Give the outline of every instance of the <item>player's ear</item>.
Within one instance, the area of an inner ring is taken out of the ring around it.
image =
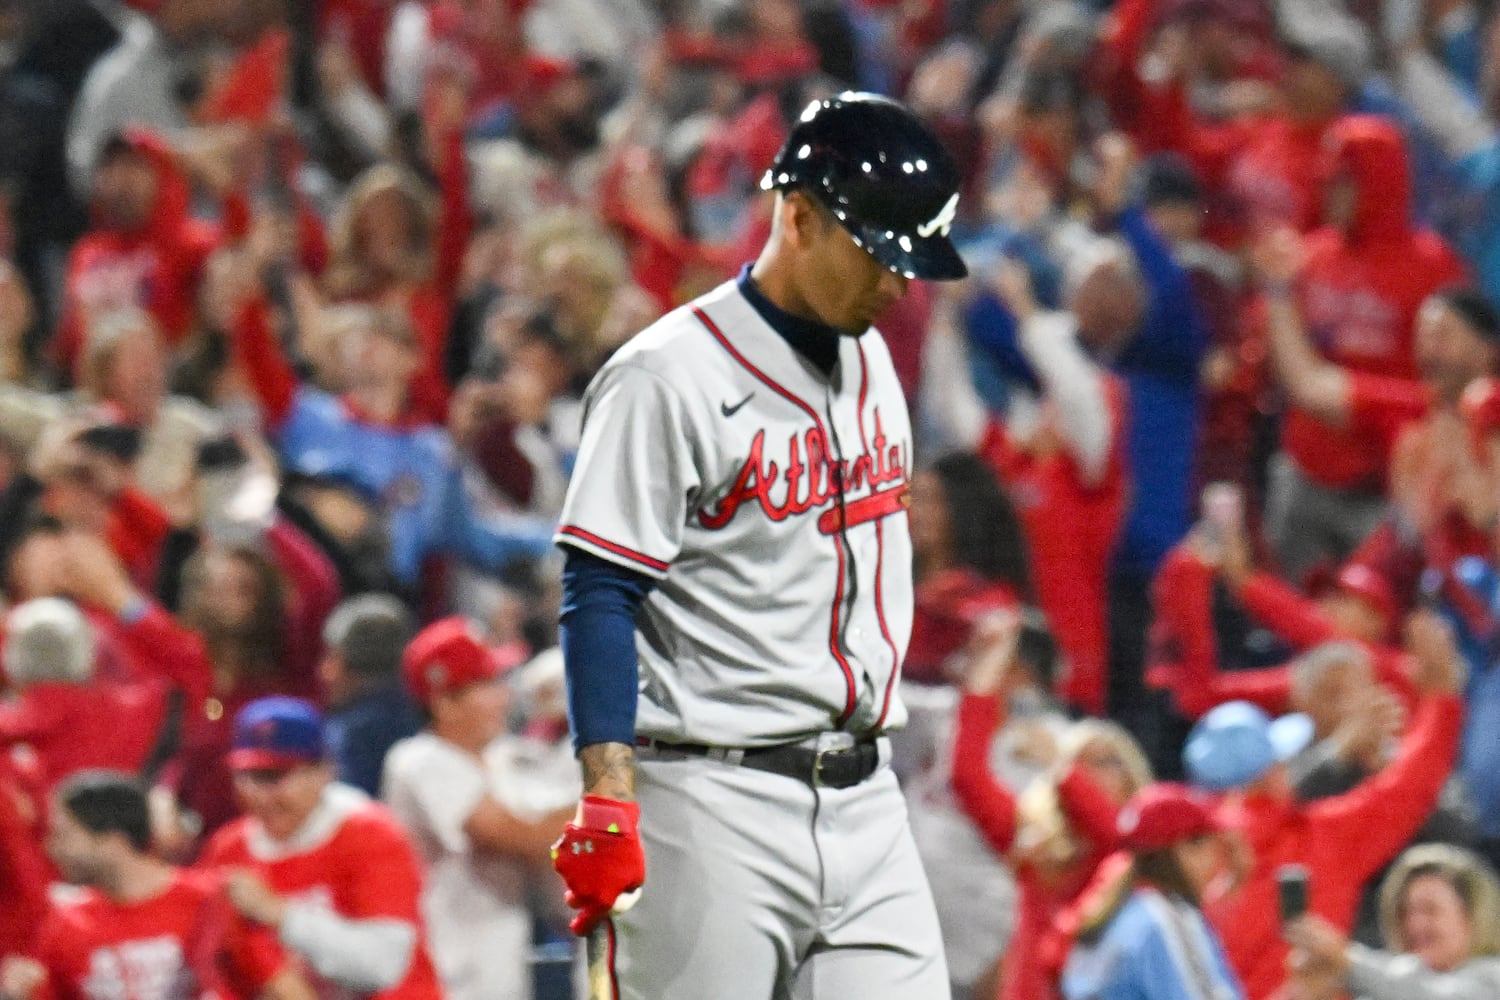
[[[821,207],[812,196],[800,190],[795,190],[785,194],[779,205],[782,227],[786,239],[797,249],[806,249],[813,245],[824,224]]]

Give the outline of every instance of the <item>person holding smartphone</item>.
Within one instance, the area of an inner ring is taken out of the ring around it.
[[[1407,623],[1407,648],[1416,661],[1415,681],[1421,696],[1395,755],[1383,769],[1347,793],[1306,804],[1297,802],[1285,762],[1306,745],[1313,728],[1308,720],[1290,716],[1274,722],[1249,702],[1232,702],[1212,710],[1195,726],[1184,751],[1184,764],[1195,786],[1224,796],[1217,815],[1248,844],[1255,860],[1242,886],[1207,905],[1206,912],[1223,938],[1229,960],[1253,1000],[1268,1000],[1284,985],[1288,950],[1282,936],[1277,875],[1283,864],[1302,864],[1315,874],[1308,893],[1308,910],[1344,931],[1352,926],[1363,886],[1398,853],[1429,815],[1453,766],[1462,722],[1461,667],[1451,630],[1434,612],[1418,612]]]
[[[1334,926],[1313,915],[1289,922],[1285,935],[1292,946],[1289,1000],[1329,1000],[1347,991],[1364,1000],[1471,1000],[1500,996],[1500,877],[1476,854],[1450,845],[1426,844],[1406,850],[1381,885],[1381,922],[1387,948],[1376,950],[1351,941]]]

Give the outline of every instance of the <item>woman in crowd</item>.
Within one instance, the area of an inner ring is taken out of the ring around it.
[[[1388,875],[1381,890],[1381,922],[1388,950],[1375,950],[1347,940],[1337,929],[1314,915],[1305,917],[1289,926],[1286,935],[1295,948],[1290,959],[1293,973],[1288,1000],[1330,1000],[1347,992],[1362,1000],[1486,1000],[1500,995],[1500,879],[1477,855],[1452,845],[1426,844],[1406,850]]]
[[[191,558],[184,571],[182,621],[201,635],[213,665],[214,688],[202,706],[189,706],[185,713],[179,752],[163,776],[163,784],[174,792],[179,807],[188,812],[186,833],[211,832],[236,815],[231,776],[224,761],[232,736],[232,720],[241,706],[269,694],[286,692],[313,699],[320,697],[313,664],[286,654],[289,610],[286,582],[274,561],[254,546],[206,547]]]
[[[997,853],[1007,858],[1015,871],[1021,894],[1017,924],[1004,960],[1000,1000],[1042,1000],[1059,996],[1043,958],[1057,914],[1087,887],[1101,863],[1117,848],[1116,826],[1119,809],[1151,780],[1150,768],[1136,743],[1118,725],[1093,718],[1074,723],[1063,735],[1049,774],[1017,793],[997,780],[989,768],[989,751],[994,734],[1003,723],[1010,690],[1020,679],[1017,652],[1021,627],[1014,616],[1002,615],[980,622],[972,642],[954,744],[952,786],[959,803]]]
[[[1069,1000],[1241,1000],[1245,995],[1227,962],[1220,942],[1201,911],[1201,900],[1220,870],[1223,856],[1218,827],[1208,802],[1187,787],[1161,783],[1142,790],[1121,811],[1118,823],[1119,846],[1131,854],[1130,868],[1105,896],[1114,903],[1099,907],[1096,916],[1085,922],[1061,976],[1061,992]]]
[[[385,163],[370,168],[352,184],[333,229],[333,255],[323,282],[323,293],[334,302],[363,302],[404,314],[418,340],[421,365],[411,382],[411,407],[424,418],[440,424],[446,418],[450,389],[443,372],[447,335],[465,250],[471,229],[462,130],[449,112],[427,118],[428,165],[437,180],[436,198],[411,170]]]
[[[1034,602],[1029,561],[1019,520],[991,470],[978,456],[954,451],[913,475],[910,519],[916,588],[916,604],[911,639],[903,669],[903,679],[925,684],[944,683],[951,679],[944,671],[944,662],[966,642],[976,618],[985,612]]]

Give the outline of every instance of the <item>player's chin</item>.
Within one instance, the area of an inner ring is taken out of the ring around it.
[[[848,320],[837,328],[844,335],[858,337],[868,332],[881,310],[867,307],[852,312]]]

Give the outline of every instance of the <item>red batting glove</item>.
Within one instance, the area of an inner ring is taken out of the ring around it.
[[[578,911],[570,923],[570,928],[576,936],[587,936],[606,916],[625,912],[637,900],[645,875],[645,860],[638,833],[639,807],[637,803],[590,795],[583,797],[575,820],[567,825],[562,836],[551,848],[553,866],[566,883],[565,903]]]

